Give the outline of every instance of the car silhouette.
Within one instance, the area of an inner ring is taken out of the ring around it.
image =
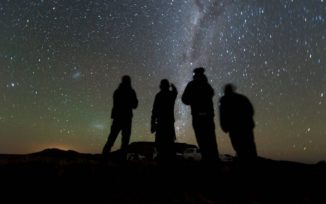
[[[133,142],[128,146],[127,160],[149,160],[147,161],[156,160],[157,158],[157,152],[156,147],[154,142]],[[193,161],[201,160],[201,154],[199,148],[195,145],[183,143],[175,143],[175,147],[176,155],[179,159],[186,160],[195,160]]]
[[[184,150],[183,154],[183,158],[186,160],[194,160],[198,161],[201,160],[201,154],[199,148],[195,147],[197,148],[188,148]]]

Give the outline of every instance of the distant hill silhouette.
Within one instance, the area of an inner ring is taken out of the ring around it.
[[[37,152],[29,154],[31,156],[42,156],[59,157],[65,157],[63,156],[72,157],[77,156],[81,153],[76,152],[78,151],[70,150],[63,150],[56,148],[47,148],[49,149],[45,149],[39,152]]]

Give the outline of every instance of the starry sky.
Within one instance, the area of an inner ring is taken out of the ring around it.
[[[297,161],[311,163],[326,159],[326,0],[152,0],[1,0],[0,8],[0,153],[29,153],[52,147],[90,153],[100,153],[109,133],[111,122],[112,95],[124,74],[130,75],[139,100],[139,106],[134,112],[131,141],[153,141],[155,136],[150,133],[150,116],[155,95],[159,90],[160,79],[166,78],[176,85],[179,92],[175,108],[177,141],[196,144],[191,122],[190,108],[181,103],[180,97],[186,85],[192,78],[192,70],[199,66],[205,67],[208,78],[215,91],[214,96],[216,132],[220,154],[234,154],[228,136],[220,130],[218,115],[218,100],[222,95],[222,88],[225,83],[232,82],[238,87],[238,91],[248,97],[254,105],[256,126],[255,131],[255,139],[259,155],[267,158]],[[120,138],[117,139],[115,149],[120,146]]]

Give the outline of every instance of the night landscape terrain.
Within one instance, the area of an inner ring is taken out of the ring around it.
[[[326,181],[326,162],[321,162],[314,164],[307,164],[288,161],[279,161],[262,158],[255,165],[240,167],[232,156],[226,155],[221,165],[206,165],[197,160],[189,160],[180,156],[174,163],[161,164],[151,158],[133,159],[123,162],[117,159],[118,152],[113,152],[107,157],[97,154],[85,154],[70,150],[66,151],[57,149],[47,149],[43,151],[24,155],[0,155],[0,176],[2,185],[8,186],[2,190],[4,196],[10,195],[11,200],[20,200],[20,196],[11,196],[10,192],[16,192],[28,200],[43,200],[42,196],[56,200],[62,199],[80,201],[87,199],[109,203],[263,203],[325,203],[326,199],[324,191],[324,185]],[[133,153],[145,154],[147,145],[140,143],[133,149]]]

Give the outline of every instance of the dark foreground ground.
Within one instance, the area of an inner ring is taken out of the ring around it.
[[[28,203],[37,201],[46,202],[118,203],[151,203],[155,204],[168,203],[250,203],[254,204],[277,203],[296,203],[300,204],[321,203],[326,203],[326,166],[324,162],[313,165],[304,164],[286,161],[275,161],[261,158],[255,166],[242,168],[233,161],[224,162],[220,165],[204,165],[197,161],[188,161],[180,159],[172,164],[161,165],[154,161],[136,161],[118,162],[113,158],[103,158],[99,155],[81,154],[70,151],[53,150],[40,153],[25,155],[0,155],[0,168],[1,198],[9,203],[22,200]]]

